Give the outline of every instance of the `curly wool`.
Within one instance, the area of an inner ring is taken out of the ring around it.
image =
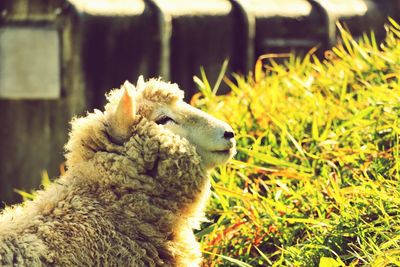
[[[107,123],[108,113],[115,104],[114,99],[119,91],[115,91],[109,97],[109,103],[104,113],[96,111],[83,118],[74,119],[66,153],[68,171],[48,188],[40,192],[35,200],[4,210],[0,218],[0,266],[168,266],[199,266],[201,258],[199,245],[196,241],[192,231],[204,216],[202,211],[209,194],[209,181],[205,172],[200,165],[200,159],[195,149],[188,141],[145,118],[147,112],[145,105],[139,106],[129,140],[121,144],[114,142],[107,132]],[[183,96],[179,89],[167,85],[168,90],[155,90],[158,84],[154,84],[141,92],[139,97],[145,99],[175,101]],[[155,79],[150,84],[159,82]]]

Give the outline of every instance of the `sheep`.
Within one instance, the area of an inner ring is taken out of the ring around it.
[[[175,84],[165,82],[160,79],[151,79],[146,82],[140,76],[136,87],[127,81],[118,89],[114,89],[108,94],[104,112],[96,110],[82,118],[73,118],[65,155],[67,171],[47,188],[38,192],[35,200],[11,207],[7,207],[0,216],[0,266],[191,266],[199,266],[201,262],[200,244],[196,241],[193,231],[204,218],[203,210],[210,193],[209,170],[228,161],[235,153],[234,132],[229,125],[183,102],[183,91]]]

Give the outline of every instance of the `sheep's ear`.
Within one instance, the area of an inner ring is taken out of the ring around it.
[[[131,94],[135,91],[133,85],[126,81],[122,87],[123,92],[121,97],[116,108],[109,118],[109,126],[108,131],[112,138],[116,141],[120,143],[127,139],[130,135],[130,130],[132,125],[134,121],[136,110],[136,104]]]
[[[143,75],[142,75],[138,77],[137,85],[136,86],[138,90],[142,90],[143,89],[145,85],[145,81],[144,80]]]

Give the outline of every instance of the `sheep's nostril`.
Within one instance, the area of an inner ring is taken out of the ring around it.
[[[224,134],[224,138],[226,139],[230,139],[234,137],[234,133],[230,131],[225,131]]]

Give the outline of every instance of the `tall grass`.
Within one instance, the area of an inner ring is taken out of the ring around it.
[[[229,95],[217,96],[204,75],[195,79],[203,93],[192,98],[193,104],[230,123],[237,134],[238,154],[229,164],[212,173],[213,194],[208,209],[209,221],[197,235],[201,241],[206,259],[204,266],[400,266],[400,136],[400,26],[391,19],[387,29],[387,38],[381,45],[377,44],[373,34],[358,41],[341,28],[341,43],[326,53],[326,60],[321,61],[311,52],[301,59],[291,55],[284,64],[278,64],[272,59],[258,61],[252,74],[247,77],[236,75],[234,81],[223,78],[232,90]]]

